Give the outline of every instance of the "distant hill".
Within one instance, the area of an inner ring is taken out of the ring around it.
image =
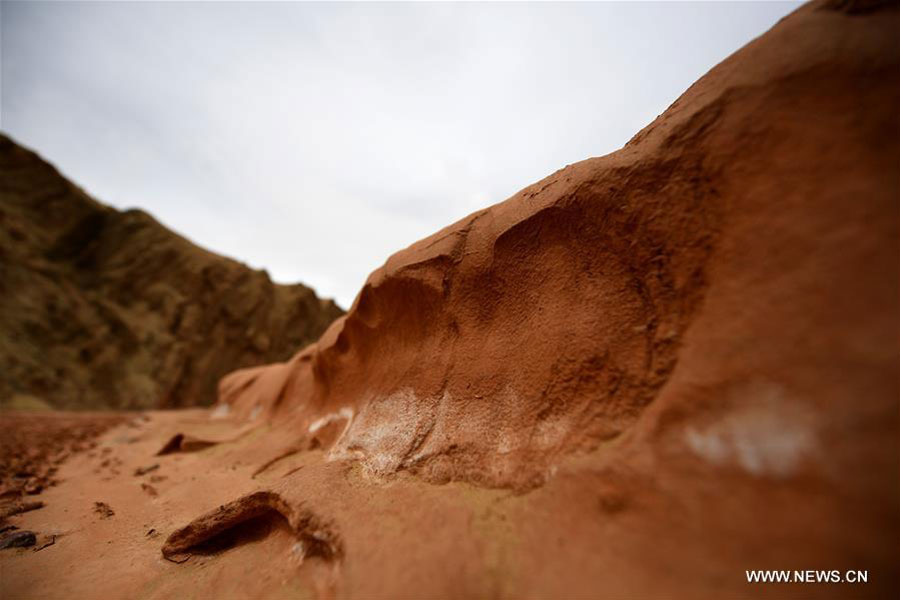
[[[315,340],[342,311],[333,301],[318,298],[306,285],[275,285],[266,273],[202,249],[158,223],[151,215],[139,210],[118,211],[91,198],[41,158],[0,133],[0,406],[44,406],[72,409],[102,408],[173,407],[212,404],[219,378],[233,369],[286,359],[299,348]]]

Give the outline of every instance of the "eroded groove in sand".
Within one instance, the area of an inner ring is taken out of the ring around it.
[[[205,439],[188,434],[178,433],[172,436],[169,440],[155,455],[160,456],[175,453],[186,453],[199,451],[215,445],[234,442],[238,441],[255,430],[259,425],[243,429],[233,436],[229,438],[219,440]]]
[[[255,470],[251,477],[254,479],[277,463],[303,450],[303,448],[299,446],[295,447],[292,447],[288,449],[262,464]]]
[[[328,562],[339,562],[343,555],[343,544],[333,525],[304,507],[291,505],[275,492],[261,491],[250,494],[207,513],[199,517],[186,526],[172,533],[162,547],[163,557],[175,562],[183,562],[193,554],[216,554],[227,548],[230,544],[217,544],[214,538],[231,531],[237,541],[244,538],[259,537],[257,533],[247,530],[246,523],[256,520],[261,524],[271,524],[273,519],[284,518],[297,541],[291,551],[302,560],[308,558],[319,558]]]

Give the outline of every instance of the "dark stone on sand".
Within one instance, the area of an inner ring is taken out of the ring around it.
[[[36,537],[34,533],[30,531],[23,530],[21,531],[15,531],[0,538],[0,549],[14,548],[19,547],[26,547],[33,546],[36,542]]]

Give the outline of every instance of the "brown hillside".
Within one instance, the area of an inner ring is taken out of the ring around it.
[[[298,347],[315,340],[342,311],[331,301],[321,300],[306,285],[273,285],[267,274],[202,249],[170,231],[139,209],[121,212],[95,201],[35,154],[0,135],[0,393],[0,401],[8,406],[41,402],[67,409],[175,407],[212,404],[219,378],[233,369],[286,358]]]

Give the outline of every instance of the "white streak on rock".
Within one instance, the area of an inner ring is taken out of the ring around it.
[[[781,387],[771,384],[753,384],[737,394],[732,411],[716,421],[704,427],[690,427],[685,430],[685,444],[698,456],[716,466],[735,464],[753,475],[785,477],[794,473],[802,461],[813,457],[818,450],[813,417],[799,403],[787,401]]]
[[[223,403],[216,406],[213,410],[210,415],[210,419],[223,419],[229,416],[230,412],[230,405],[226,403]]]

